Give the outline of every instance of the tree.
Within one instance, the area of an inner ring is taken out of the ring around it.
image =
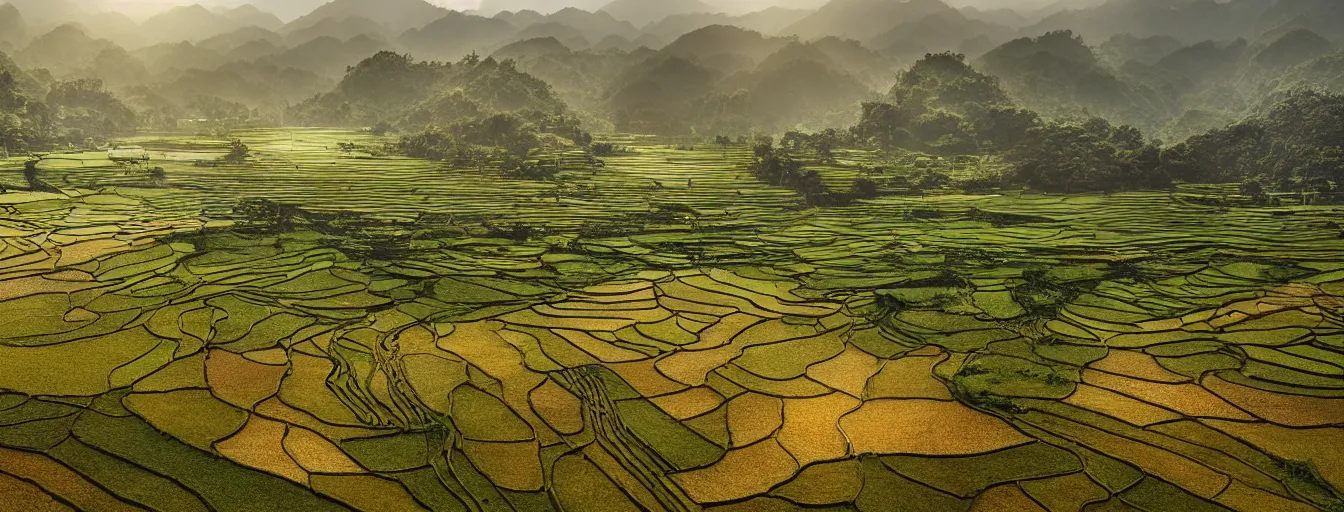
[[[1008,154],[1008,159],[1014,166],[1013,180],[1043,190],[1064,192],[1129,190],[1166,187],[1171,181],[1162,168],[1159,156],[1161,147],[1154,141],[1147,141],[1137,129],[1127,126],[1114,127],[1104,119],[1095,118],[1081,124],[1053,122],[1030,129],[1021,144]]]
[[[867,178],[860,177],[855,180],[851,187],[851,192],[856,198],[865,199],[869,199],[877,197],[879,193],[879,188],[876,182]]]
[[[987,107],[974,109],[968,117],[979,140],[999,150],[1007,150],[1014,147],[1023,140],[1029,130],[1040,125],[1041,121],[1039,114],[1027,109],[1002,105],[995,105]]]
[[[952,183],[952,179],[947,175],[943,173],[927,169],[919,172],[915,177],[912,184],[916,189],[923,190],[932,190],[946,187]]]
[[[908,146],[914,139],[908,128],[912,117],[909,113],[893,104],[881,102],[864,102],[862,106],[860,121],[851,131],[857,140],[874,144],[882,148],[887,149]]]
[[[1240,184],[1239,189],[1240,194],[1244,196],[1249,197],[1258,202],[1264,200],[1266,192],[1263,177],[1248,178]]]
[[[75,80],[57,82],[52,85],[46,101],[54,110],[67,140],[78,141],[88,138],[103,140],[113,137],[135,134],[137,117],[135,112],[110,93],[104,90],[102,81],[97,79],[79,79]]]
[[[981,73],[966,64],[964,55],[949,53],[927,55],[897,77],[897,82],[882,101],[864,104],[859,123],[851,131],[858,140],[871,143],[885,149],[902,148],[946,154],[965,154],[978,153],[983,149],[1006,151],[1022,140],[1028,130],[1039,124],[1039,115],[1016,106],[995,78]]]
[[[948,52],[934,54],[927,54],[908,69],[900,73],[888,96],[896,105],[910,105],[916,115],[923,113],[917,110],[932,108],[945,108],[960,112],[968,105],[974,104],[987,105],[1003,105],[1011,103],[1009,97],[994,77],[977,72],[967,64],[965,55]]]
[[[1253,117],[1223,128],[1214,129],[1192,137],[1163,151],[1160,156],[1162,166],[1175,178],[1193,182],[1237,182],[1259,177],[1267,189],[1315,192],[1332,188],[1331,184],[1344,183],[1344,95],[1305,90],[1289,92],[1281,101]]]
[[[754,149],[753,172],[757,178],[771,185],[788,187],[802,194],[809,204],[818,204],[824,201],[829,192],[819,173],[814,170],[804,170],[802,163],[794,159],[782,148],[774,148],[771,140],[767,137],[759,140]]]
[[[230,152],[223,159],[229,162],[238,163],[244,161],[249,155],[250,148],[239,139],[231,139],[230,146]]]
[[[296,207],[282,204],[266,199],[241,199],[235,206],[232,212],[242,220],[241,225],[244,229],[267,233],[283,232],[293,229],[295,219],[301,217],[303,212]]]
[[[929,148],[944,154],[961,154],[977,152],[978,147],[974,135],[970,129],[970,125],[960,116],[952,112],[939,110],[930,112],[917,117],[912,124],[911,131],[914,136]]]
[[[841,138],[838,131],[833,128],[828,128],[813,135],[811,142],[811,146],[817,158],[823,162],[829,162],[834,160],[833,150],[841,143]]]
[[[28,186],[29,190],[36,192],[59,193],[59,189],[52,186],[41,180],[38,166],[41,161],[33,159],[25,162],[24,171],[24,176]]]
[[[820,162],[827,162],[834,159],[833,150],[842,142],[838,131],[832,128],[812,134],[796,131],[787,132],[780,141],[781,147],[786,150],[794,152],[810,151]]]
[[[458,145],[457,140],[452,136],[444,133],[436,128],[432,128],[419,133],[402,136],[398,144],[400,151],[408,157],[439,161],[446,160],[452,153],[454,147]]]

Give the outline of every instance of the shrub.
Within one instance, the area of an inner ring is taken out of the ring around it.
[[[862,177],[855,179],[851,187],[851,192],[856,198],[863,199],[870,199],[879,196],[879,188],[876,182],[867,178]]]
[[[234,138],[231,142],[231,148],[229,153],[223,158],[227,161],[232,162],[243,162],[249,155],[250,148],[239,139]]]
[[[1257,201],[1261,201],[1265,198],[1266,192],[1266,188],[1264,184],[1264,180],[1262,176],[1245,179],[1239,186],[1239,193],[1244,196],[1249,197]]]

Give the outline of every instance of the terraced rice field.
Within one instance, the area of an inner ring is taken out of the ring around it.
[[[61,193],[0,193],[0,494],[18,510],[813,510],[1233,510],[1344,511],[1344,246],[1339,208],[1222,209],[1198,205],[1177,194],[893,196],[840,208],[804,209],[795,193],[757,183],[744,168],[744,148],[679,150],[640,141],[596,171],[574,164],[555,182],[531,182],[409,159],[343,156],[330,148],[361,136],[331,131],[245,133],[258,158],[245,164],[198,168],[194,162],[223,154],[220,143],[142,140],[167,176],[161,185],[89,153],[44,161],[40,178]],[[233,207],[243,198],[267,198],[304,212],[289,230],[240,224]],[[7,161],[0,174],[22,186],[22,162]]]

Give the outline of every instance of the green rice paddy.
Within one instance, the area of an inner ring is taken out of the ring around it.
[[[724,510],[1146,510],[1344,510],[1344,381],[1344,209],[1333,207],[1242,208],[1204,205],[1205,189],[1107,195],[899,193],[842,207],[810,209],[790,190],[761,184],[747,170],[748,148],[710,146],[680,149],[633,137],[615,141],[632,149],[594,170],[573,153],[555,182],[509,180],[499,173],[335,149],[343,141],[376,150],[379,140],[327,129],[241,133],[257,156],[243,164],[203,165],[228,151],[221,142],[148,137],[140,140],[165,179],[112,163],[104,153],[57,155],[42,161],[40,178],[61,193],[23,192],[22,161],[1,162],[0,227],[0,493],[21,510]],[[261,199],[291,208],[293,227],[277,229],[239,215],[238,201]],[[869,155],[847,152],[825,178],[847,183]]]

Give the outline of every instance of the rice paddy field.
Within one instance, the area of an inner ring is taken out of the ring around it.
[[[163,176],[112,163],[105,153],[49,155],[38,176],[56,192],[27,192],[21,159],[0,163],[0,357],[0,509],[211,511],[329,510],[568,511],[1288,511],[1344,511],[1344,207],[1234,207],[1203,200],[1222,192],[1205,188],[1107,195],[896,193],[842,207],[809,209],[793,191],[759,183],[747,168],[748,147],[673,147],[634,137],[615,140],[631,149],[590,168],[572,153],[555,181],[510,180],[497,172],[336,149],[344,141],[375,149],[380,142],[363,135],[329,130],[271,130],[240,134],[255,155],[243,164],[212,163],[229,151],[226,142],[164,137],[138,139]],[[833,188],[846,187],[871,155],[851,151],[823,173]],[[246,216],[243,200],[274,206]]]

